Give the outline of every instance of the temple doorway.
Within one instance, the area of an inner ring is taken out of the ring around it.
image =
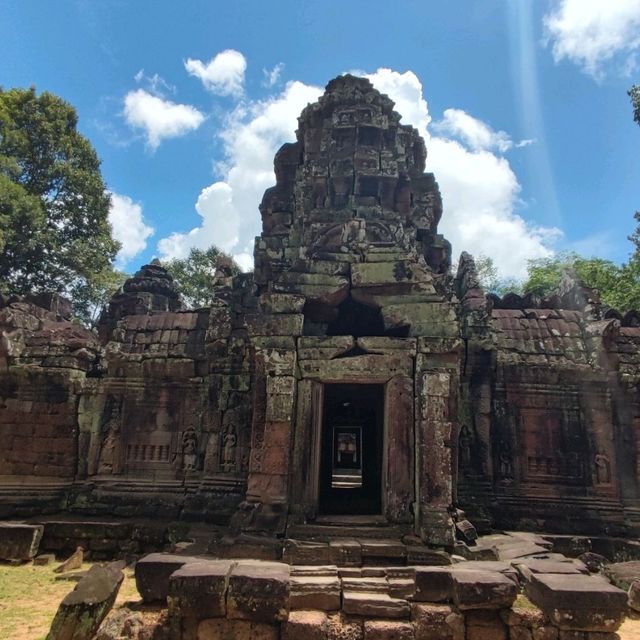
[[[361,384],[324,384],[324,404],[321,449],[319,493],[319,509],[321,514],[381,514],[381,485],[384,402],[383,385]]]

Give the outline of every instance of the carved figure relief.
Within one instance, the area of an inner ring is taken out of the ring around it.
[[[216,432],[211,433],[207,442],[204,459],[204,470],[205,474],[209,474],[217,472],[219,467],[219,433]]]
[[[500,479],[505,480],[512,481],[514,477],[513,472],[512,454],[511,449],[507,442],[503,441],[499,444],[498,463],[498,475]]]
[[[99,456],[98,471],[99,474],[118,474],[122,472],[120,459],[121,445],[121,414],[120,403],[111,396],[107,401],[110,405],[108,409],[107,419],[103,425],[102,433],[105,433],[101,443]]]
[[[606,485],[611,483],[611,465],[609,457],[604,453],[597,453],[595,457],[596,485]]]
[[[458,458],[459,468],[465,470],[470,469],[471,465],[471,438],[468,427],[467,425],[463,425],[460,432],[459,439]]]
[[[183,432],[181,443],[181,450],[182,462],[181,466],[183,471],[188,472],[197,470],[198,454],[198,440],[197,435],[194,429],[191,427]]]
[[[222,439],[221,464],[222,470],[227,472],[236,470],[237,442],[237,436],[231,426],[228,431],[223,434]]]

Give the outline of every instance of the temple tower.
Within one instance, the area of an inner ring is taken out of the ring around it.
[[[346,514],[372,515],[413,531],[429,542],[443,544],[452,542],[448,507],[454,498],[452,442],[457,442],[456,420],[459,368],[459,330],[450,292],[449,245],[436,231],[443,207],[434,175],[425,173],[426,145],[413,127],[401,124],[393,102],[373,88],[368,80],[347,75],[330,81],[323,96],[301,113],[296,142],[284,145],[275,156],[276,185],[266,191],[260,209],[264,228],[255,245],[256,312],[245,317],[254,358],[253,415],[247,496],[234,520],[242,528],[283,532],[285,527],[314,521],[318,516]]]

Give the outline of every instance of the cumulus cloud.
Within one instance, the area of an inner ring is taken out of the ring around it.
[[[124,100],[124,115],[127,123],[133,128],[142,129],[146,137],[148,146],[154,151],[164,139],[178,137],[198,128],[206,117],[192,105],[178,104],[152,94],[143,89],[128,92]]]
[[[507,133],[494,131],[485,123],[459,110],[449,110],[448,122],[457,124],[455,140],[451,131],[437,130],[432,124],[421,82],[412,71],[401,73],[388,69],[381,69],[367,76],[377,88],[396,102],[396,110],[403,115],[403,122],[415,126],[425,138],[428,149],[427,170],[436,173],[444,199],[444,213],[440,229],[452,243],[455,257],[463,250],[492,256],[501,277],[524,277],[527,260],[552,255],[552,242],[560,235],[559,230],[530,224],[518,214],[520,186],[508,160],[500,154],[511,140]],[[219,167],[222,179],[203,189],[196,203],[196,209],[201,218],[200,225],[184,233],[175,233],[159,241],[158,248],[162,258],[185,257],[191,247],[205,248],[213,244],[230,253],[246,268],[250,263],[254,237],[261,232],[258,205],[266,188],[274,185],[273,156],[282,143],[294,140],[298,116],[307,103],[314,102],[322,94],[322,88],[291,81],[278,95],[263,101],[244,101],[234,108],[221,128],[225,160]]]
[[[239,97],[243,96],[246,65],[246,60],[243,54],[237,51],[230,49],[219,53],[207,63],[203,63],[201,60],[189,58],[184,64],[186,71],[191,75],[198,78],[202,82],[206,89],[217,95]]]
[[[154,229],[145,223],[143,215],[142,207],[139,203],[135,203],[130,197],[111,192],[111,204],[109,214],[109,221],[111,225],[114,239],[121,243],[121,248],[116,257],[116,262],[121,267],[145,249],[147,245],[147,239],[154,233]]]
[[[512,148],[513,143],[509,135],[503,131],[495,131],[488,125],[482,121],[477,119],[460,109],[448,108],[444,112],[442,120],[434,124],[434,129],[439,132],[459,138],[475,151],[496,149],[503,153]]]
[[[203,189],[197,200],[196,209],[202,219],[200,225],[185,233],[174,233],[158,242],[158,249],[163,259],[184,258],[191,247],[204,248],[214,244],[224,251],[232,254],[241,267],[251,268],[254,238],[262,231],[258,206],[265,190],[274,184],[273,160],[275,153],[284,142],[295,140],[297,118],[303,108],[322,94],[322,89],[297,82],[290,82],[279,95],[263,101],[242,103],[231,112],[221,128],[225,159],[219,166],[223,179]]]
[[[556,62],[567,59],[582,67],[584,71],[597,78],[603,74],[603,65],[608,62],[619,61],[623,72],[628,74],[635,68],[637,52],[640,48],[640,0],[555,0],[552,10],[543,18],[547,41],[551,45],[554,58]]]

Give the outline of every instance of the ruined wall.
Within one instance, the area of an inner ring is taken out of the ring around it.
[[[621,328],[619,319],[612,318],[579,282],[564,283],[565,290],[548,300],[523,299],[510,293],[502,299],[478,295],[477,281],[462,291],[465,319],[466,356],[464,381],[465,409],[459,445],[460,501],[479,522],[505,527],[560,531],[623,533],[636,527],[629,512],[637,505],[636,432],[637,391],[623,371],[638,371],[633,367],[638,357],[633,328]],[[473,267],[468,259],[459,276],[468,279]]]

